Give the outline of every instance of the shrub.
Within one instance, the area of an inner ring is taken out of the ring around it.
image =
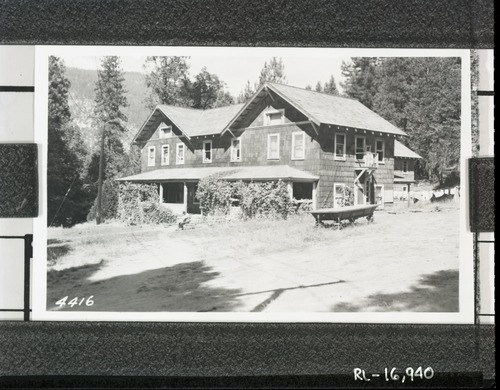
[[[341,207],[354,205],[354,190],[353,188],[346,185],[342,187],[342,195],[343,195],[339,202]]]
[[[301,215],[310,211],[312,211],[312,200],[310,199],[304,199],[298,200],[294,198],[291,203],[293,213],[300,215]]]
[[[102,193],[101,208],[102,212],[101,221],[112,219],[116,219],[118,211],[119,195],[119,185],[116,181],[112,180],[106,180],[103,182]],[[97,198],[96,198],[93,205],[90,210],[87,216],[87,221],[93,221],[96,219],[97,205]]]
[[[225,180],[219,176],[214,175],[201,180],[198,185],[197,196],[200,201],[200,209],[204,215],[214,215],[221,214],[226,215],[230,213],[231,206],[239,206],[241,209],[241,216],[244,218],[251,218],[261,216],[286,218],[289,213],[292,212],[290,197],[286,183],[280,180],[271,182],[255,182],[247,183],[240,181],[232,183]]]
[[[233,185],[229,182],[221,178],[220,175],[212,175],[200,180],[196,195],[200,203],[200,209],[203,215],[229,214],[233,189]]]
[[[158,186],[153,184],[122,183],[119,188],[119,197],[117,218],[122,221],[131,224],[149,224],[170,223],[175,222],[176,217],[172,211],[159,203],[158,198]]]

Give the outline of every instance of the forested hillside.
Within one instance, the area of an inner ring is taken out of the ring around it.
[[[97,71],[74,68],[66,68],[66,77],[70,81],[71,85],[69,89],[70,97],[68,101],[70,108],[72,118],[75,123],[81,130],[83,140],[89,149],[95,149],[98,138],[98,131],[92,125],[92,119],[96,96],[95,87],[97,80]],[[149,114],[149,110],[146,106],[147,88],[145,82],[145,75],[137,72],[123,72],[124,80],[125,96],[130,105],[123,109],[128,118],[128,132],[124,134],[123,144],[130,143],[134,136]]]

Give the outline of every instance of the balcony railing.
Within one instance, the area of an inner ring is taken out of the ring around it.
[[[362,160],[363,162],[363,167],[366,168],[377,168],[379,163],[378,153],[365,152]]]

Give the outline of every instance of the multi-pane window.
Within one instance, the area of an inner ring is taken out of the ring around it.
[[[381,140],[376,140],[375,147],[375,153],[377,153],[378,157],[378,161],[382,163],[384,162],[385,152],[385,141]]]
[[[280,110],[278,111],[270,111],[265,113],[264,120],[264,125],[271,125],[280,124],[284,123],[284,110]]]
[[[242,140],[235,138],[232,139],[231,148],[231,161],[233,162],[237,162],[241,161],[241,141]]]
[[[172,133],[172,128],[173,127],[164,125],[159,127],[159,138],[164,139],[162,138],[167,138],[171,137]]]
[[[301,131],[302,132],[296,132],[292,133],[292,159],[295,160],[303,160],[305,157],[305,133]]]
[[[355,138],[355,149],[356,159],[361,160],[364,158],[365,150],[366,150],[365,137],[359,137],[359,136]]]
[[[148,166],[155,166],[155,148],[154,146],[150,146],[148,149]]]
[[[161,158],[161,165],[169,165],[169,145],[162,145]]]
[[[345,160],[346,156],[346,135],[344,134],[336,134],[335,137],[335,146],[334,144],[335,152],[335,159],[340,160]]]
[[[268,136],[268,159],[279,159],[279,134],[271,134],[269,135]]]
[[[212,141],[204,141],[203,144],[203,163],[211,163],[212,161]]]
[[[177,144],[176,157],[176,164],[184,164],[185,147],[184,144],[180,143]]]
[[[408,172],[408,161],[403,161],[402,164],[403,172]]]

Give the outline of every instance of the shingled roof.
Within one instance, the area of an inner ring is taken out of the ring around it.
[[[244,104],[237,104],[229,106],[205,110],[188,108],[166,105],[158,105],[140,129],[134,139],[135,143],[143,142],[148,140],[161,122],[167,118],[185,135],[189,138],[199,136],[215,134],[219,134],[222,130],[236,114]]]
[[[367,130],[388,134],[399,135],[406,135],[404,132],[374,112],[355,99],[340,97],[276,83],[267,82],[261,87],[246,104],[238,104],[219,108],[203,110],[164,105],[158,105],[143,125],[134,139],[134,143],[141,143],[148,140],[161,122],[167,118],[188,138],[216,134],[220,134],[233,128],[237,128],[241,118],[245,117],[249,112],[255,109],[255,105],[270,93],[277,95],[301,112],[311,121],[318,125],[323,124],[340,126],[348,128]]]
[[[397,157],[406,158],[410,158],[421,159],[422,157],[410,149],[400,142],[396,140],[395,139],[394,150],[394,156]]]

